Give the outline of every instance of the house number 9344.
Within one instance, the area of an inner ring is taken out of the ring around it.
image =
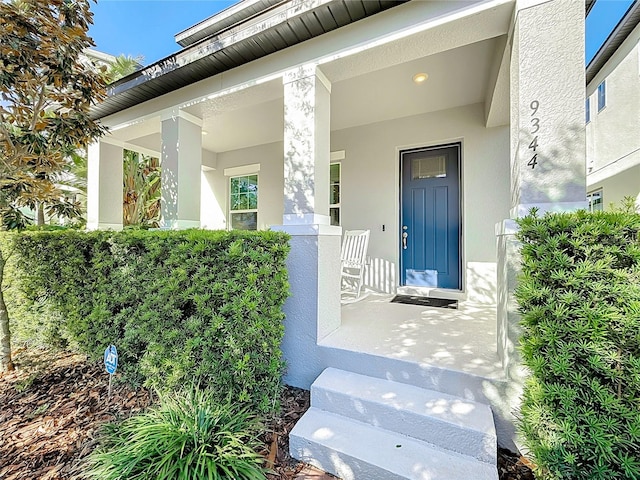
[[[531,142],[528,147],[532,152],[532,156],[526,165],[534,169],[538,163],[537,155],[538,141],[538,136],[537,134],[540,128],[540,120],[537,115],[540,105],[539,100],[534,100],[530,103],[531,115],[531,121],[530,119],[531,127],[531,133],[533,137]]]

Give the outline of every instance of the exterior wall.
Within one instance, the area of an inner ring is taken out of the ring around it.
[[[366,287],[385,292],[394,292],[398,279],[399,235],[399,151],[406,148],[437,145],[455,141],[462,141],[462,171],[463,263],[466,267],[463,280],[469,300],[490,303],[496,302],[496,245],[494,224],[509,216],[509,127],[484,128],[484,105],[479,104],[415,116],[332,132],[331,151],[346,150],[341,169],[341,221],[343,229],[371,229],[369,252],[371,262],[366,278]]]
[[[402,149],[423,146],[432,146],[454,141],[462,141],[462,186],[463,282],[469,301],[496,304],[496,245],[494,225],[509,215],[508,127],[485,128],[483,104],[458,108],[336,131],[331,133],[331,151],[345,150],[345,159],[341,161],[341,226],[345,229],[371,229],[369,253],[371,260],[366,276],[365,287],[378,291],[394,293],[398,284],[399,231],[400,227],[399,153]],[[207,228],[227,228],[229,178],[223,174],[226,168],[260,163],[258,225],[261,230],[280,224],[283,212],[283,144],[279,142],[235,151],[217,153],[216,171],[203,171],[203,193],[202,218],[202,225]]]
[[[202,176],[203,186],[203,191],[207,192],[203,197],[204,202],[201,206],[201,221],[204,228],[219,229],[226,229],[229,210],[229,177],[224,175],[224,169],[247,165],[260,164],[258,183],[258,229],[267,229],[272,225],[282,224],[284,183],[283,142],[278,142],[264,145],[226,152],[217,153],[216,170],[204,171]]]
[[[640,190],[638,168],[640,161],[640,27],[637,27],[588,86],[587,91],[591,109],[591,121],[586,125],[587,145],[587,175],[588,192],[602,187],[605,209],[612,203],[618,203],[625,196],[637,197]],[[606,81],[606,106],[598,113],[597,86]]]
[[[636,202],[636,209],[640,204],[640,152],[636,152],[636,165],[633,166],[623,171],[589,185],[589,192],[602,189],[603,195],[603,205],[605,210],[610,210],[612,206],[620,207],[621,203],[625,197],[633,197]]]

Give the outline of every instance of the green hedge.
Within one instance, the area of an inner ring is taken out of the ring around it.
[[[288,294],[285,260],[289,249],[287,236],[277,232],[173,231],[128,230],[121,232],[87,232],[69,231],[2,234],[5,249],[13,250],[14,287],[10,297],[16,328],[20,331],[41,332],[49,343],[70,344],[97,360],[102,357],[105,347],[113,342],[119,349],[119,370],[128,380],[166,391],[194,382],[208,387],[221,398],[252,404],[264,412],[273,409],[278,396],[283,365],[280,348],[283,331],[283,304]]]
[[[540,217],[533,213],[519,221],[523,271],[516,293],[522,315],[523,335],[521,346],[524,363],[532,372],[525,386],[521,411],[521,430],[537,468],[538,479],[640,479],[640,215],[627,213],[580,213],[550,214]]]

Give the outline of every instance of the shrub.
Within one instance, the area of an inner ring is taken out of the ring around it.
[[[537,215],[533,213],[519,221],[523,272],[515,294],[522,314],[523,335],[521,345],[523,360],[531,374],[525,385],[520,423],[525,442],[537,466],[536,476],[547,479],[640,479],[640,215],[621,212],[592,214],[581,211],[574,213]]]
[[[118,424],[107,425],[102,445],[90,455],[88,463],[88,477],[102,480],[135,479],[178,480],[262,480],[266,478],[261,467],[263,458],[255,452],[259,445],[258,434],[261,424],[245,410],[239,410],[228,404],[218,405],[214,399],[199,389],[192,389],[185,392],[161,396],[160,405],[142,414],[131,417]]]
[[[20,299],[14,304],[30,313],[19,320],[33,325],[25,330],[46,330],[49,343],[70,344],[99,361],[107,345],[114,343],[119,351],[119,370],[127,380],[166,391],[194,381],[216,393],[220,402],[229,398],[253,405],[264,413],[276,408],[283,366],[280,344],[284,331],[282,306],[289,292],[285,264],[289,237],[277,232],[173,231],[128,230],[121,232],[25,232],[11,236],[16,273],[14,282],[19,284]],[[43,325],[33,313],[46,312]]]

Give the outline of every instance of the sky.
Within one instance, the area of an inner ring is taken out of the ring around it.
[[[149,65],[181,49],[174,39],[174,35],[235,3],[235,0],[99,0],[97,4],[92,4],[94,23],[89,32],[95,43],[98,50],[115,55],[123,54],[143,57],[142,65]],[[598,0],[587,19],[586,30],[586,62],[588,63],[634,0]]]
[[[95,49],[114,55],[121,54],[144,57],[142,65],[148,65],[182,49],[174,40],[174,35],[235,3],[235,0],[98,0],[98,4],[92,3],[91,7],[94,17],[89,33],[96,44]]]
[[[592,58],[613,29],[633,2],[633,0],[597,0],[586,21],[586,62],[588,63]]]

